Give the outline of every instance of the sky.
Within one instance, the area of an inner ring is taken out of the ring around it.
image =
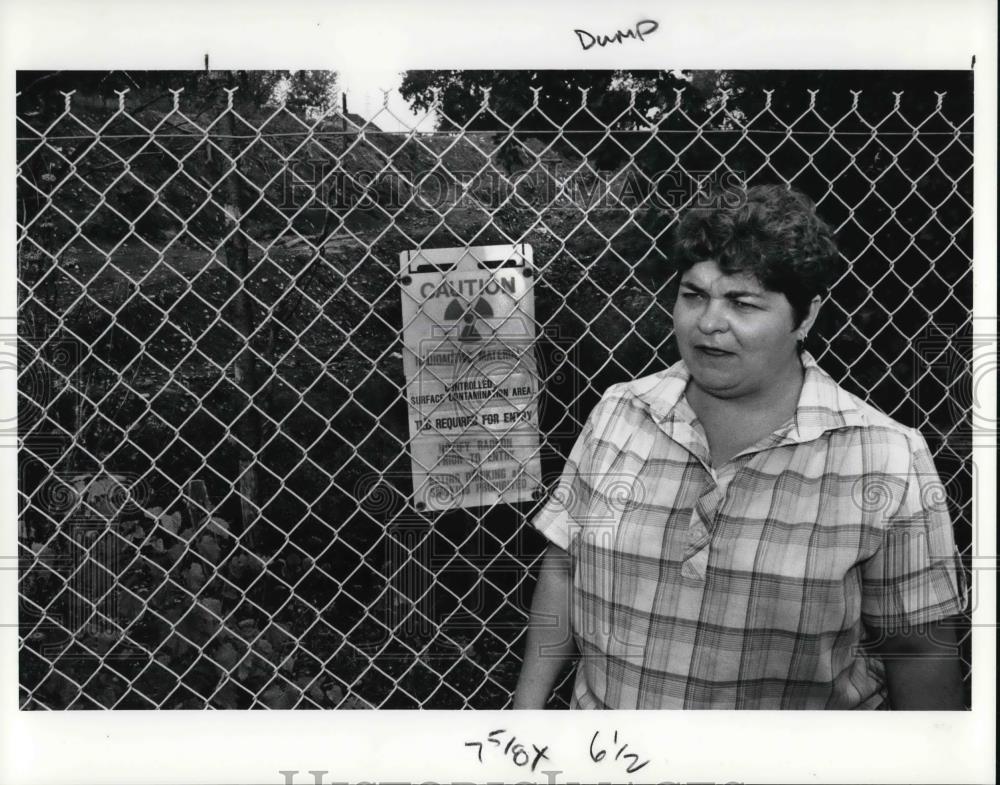
[[[390,70],[358,69],[347,68],[338,70],[338,86],[340,90],[346,92],[348,111],[374,122],[380,129],[388,131],[409,131],[415,128],[421,131],[432,131],[434,125],[432,116],[414,114],[398,91],[402,78],[402,72]],[[385,100],[384,89],[389,91],[387,108],[383,106]]]

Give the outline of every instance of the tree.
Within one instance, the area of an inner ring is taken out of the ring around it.
[[[553,142],[585,155],[599,168],[613,168],[626,159],[636,148],[636,136],[627,132],[646,128],[666,103],[675,101],[674,89],[687,85],[683,75],[665,71],[410,71],[405,74],[399,93],[418,111],[435,107],[439,114],[438,129],[447,131],[463,128],[473,131],[513,128],[512,139],[501,147],[500,158],[506,164],[521,163],[518,140],[536,138],[547,144]],[[689,92],[687,104],[698,104],[700,97]],[[487,88],[491,94],[488,106],[484,105],[484,92]]]
[[[417,111],[435,108],[439,115],[438,130],[447,131],[458,129],[501,131],[512,126],[511,139],[501,148],[500,157],[506,163],[520,163],[518,142],[532,137],[584,156],[598,169],[615,169],[630,159],[645,173],[661,172],[676,162],[668,134],[709,130],[725,145],[730,131],[734,141],[749,122],[755,131],[786,131],[786,124],[796,119],[796,131],[823,131],[835,123],[839,130],[870,130],[853,110],[855,99],[866,118],[889,113],[899,97],[900,112],[918,122],[934,114],[939,93],[947,93],[938,130],[949,130],[948,121],[961,124],[972,115],[971,71],[621,71],[452,71],[407,71],[400,92]],[[719,160],[717,151],[703,144],[686,147],[681,167],[690,171],[710,167]],[[736,153],[725,161],[732,171],[754,171],[758,168],[755,156]],[[897,129],[908,130],[898,116],[892,120]],[[588,90],[585,107],[581,108],[581,89]],[[491,93],[488,107],[483,102],[486,89]],[[651,144],[650,137],[664,144]]]

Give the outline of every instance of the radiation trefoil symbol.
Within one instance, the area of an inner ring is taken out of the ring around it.
[[[489,325],[482,321],[494,317],[494,312],[488,301],[480,296],[474,303],[468,306],[459,299],[454,299],[447,305],[444,315],[444,320],[455,322],[461,321],[464,323],[461,329],[459,338],[461,342],[483,341],[483,337],[476,325],[481,325],[489,332]]]

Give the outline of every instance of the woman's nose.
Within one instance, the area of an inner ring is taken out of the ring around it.
[[[724,331],[728,328],[728,323],[726,319],[724,303],[713,299],[709,298],[703,308],[698,319],[697,325],[700,331],[704,333],[712,333]]]

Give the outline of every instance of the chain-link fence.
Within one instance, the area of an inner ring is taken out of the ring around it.
[[[793,112],[767,93],[752,112],[717,103],[695,117],[678,97],[657,115],[590,129],[547,115],[538,102],[518,120],[495,115],[487,94],[477,117],[496,117],[493,130],[387,132],[346,113],[306,119],[282,106],[248,115],[228,90],[228,101],[196,107],[186,94],[142,106],[65,95],[49,114],[20,108],[17,116],[20,616],[20,701],[23,708],[383,707],[496,708],[507,706],[517,675],[535,564],[544,544],[528,523],[542,501],[433,513],[420,513],[413,504],[398,272],[401,251],[525,242],[533,248],[542,477],[554,481],[584,418],[607,385],[663,368],[677,358],[669,330],[667,239],[678,210],[698,199],[699,185],[725,191],[740,183],[787,182],[810,194],[836,230],[844,266],[809,346],[823,367],[848,388],[927,436],[946,487],[959,545],[968,560],[971,546],[971,257],[972,121],[965,103],[958,114],[938,95],[909,115],[901,98],[826,115],[815,93]],[[571,116],[594,110],[584,93]]]

